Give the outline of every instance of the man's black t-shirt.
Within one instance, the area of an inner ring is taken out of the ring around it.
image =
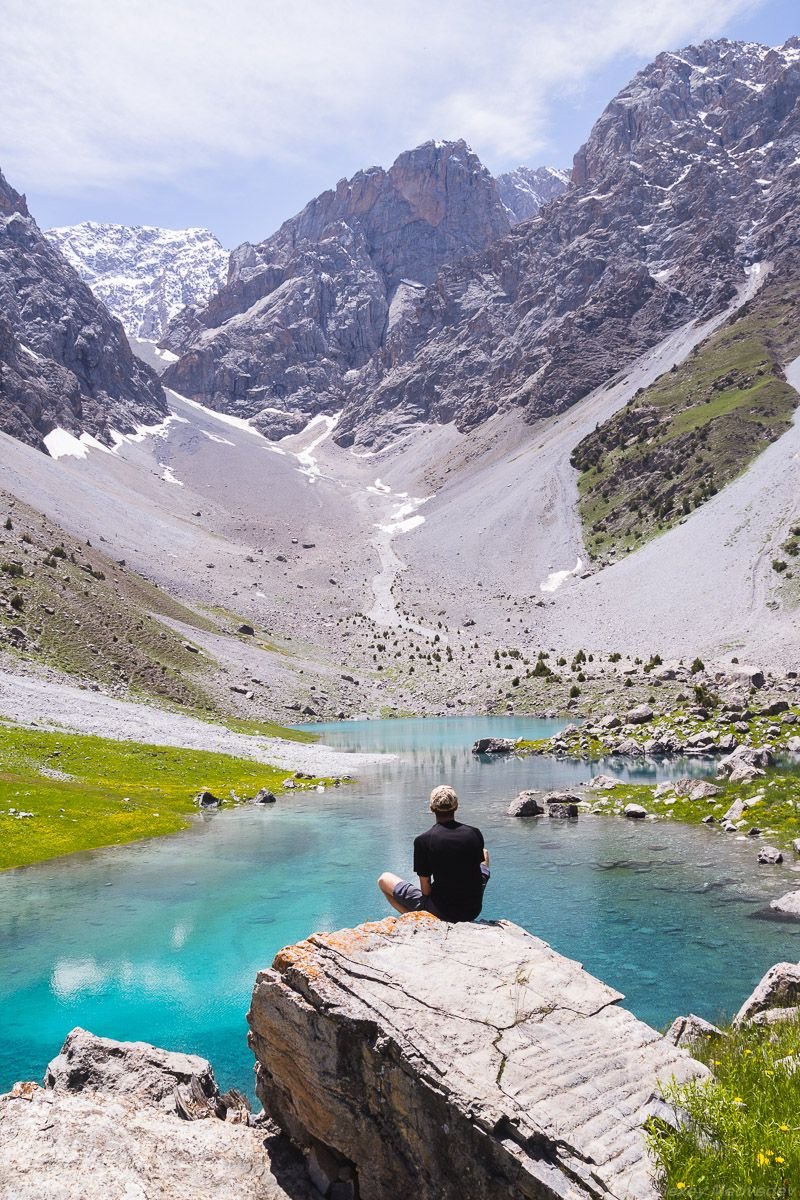
[[[483,860],[484,839],[480,830],[453,820],[438,822],[414,840],[414,870],[418,875],[432,877],[431,899],[442,918],[453,922],[474,920],[481,912],[483,887],[480,867]]]

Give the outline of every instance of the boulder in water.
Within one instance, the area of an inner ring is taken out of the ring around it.
[[[472,748],[472,753],[476,755],[500,755],[509,754],[515,751],[517,746],[516,740],[512,739],[487,737],[476,740]]]
[[[528,790],[520,793],[511,803],[507,811],[507,815],[517,817],[539,816],[544,814],[545,810],[540,801],[540,793]]]

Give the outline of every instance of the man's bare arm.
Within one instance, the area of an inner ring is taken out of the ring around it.
[[[420,885],[420,889],[424,897],[425,896],[430,896],[432,891],[430,876],[425,876],[419,875]]]

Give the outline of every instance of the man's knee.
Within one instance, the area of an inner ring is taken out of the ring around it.
[[[392,873],[384,872],[378,878],[377,883],[380,890],[386,895],[390,896],[393,892],[397,879]]]

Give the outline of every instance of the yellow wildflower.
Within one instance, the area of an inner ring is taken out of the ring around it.
[[[779,1126],[780,1131],[785,1132],[786,1132],[790,1131],[790,1127],[786,1124],[784,1123]]]
[[[743,1098],[740,1096],[735,1096],[733,1099],[733,1103],[738,1105],[744,1103]]]
[[[744,1050],[744,1054],[747,1056],[748,1055],[752,1055],[752,1050],[748,1048]]]
[[[782,1156],[776,1156],[775,1158],[775,1162],[778,1163],[782,1164],[786,1161],[785,1160]]]
[[[772,1077],[774,1076],[774,1072],[772,1070],[766,1069],[765,1072],[766,1075]]]
[[[769,1164],[769,1155],[761,1151],[759,1151],[756,1156],[756,1161],[758,1166],[763,1167]]]
[[[687,1186],[685,1182],[680,1181],[676,1183],[676,1190],[684,1190]]]

